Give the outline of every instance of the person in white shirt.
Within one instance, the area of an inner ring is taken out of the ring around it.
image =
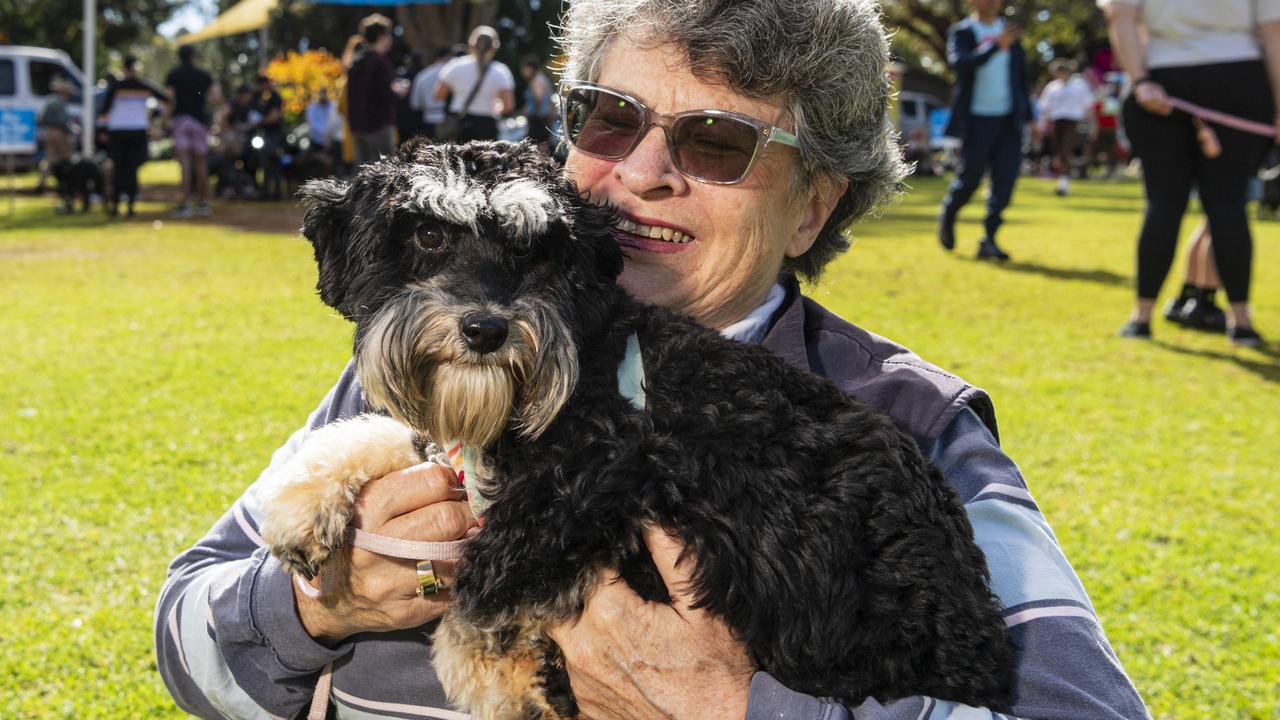
[[[1054,165],[1058,180],[1056,195],[1065,196],[1069,193],[1069,180],[1080,141],[1079,126],[1090,116],[1095,98],[1086,81],[1075,72],[1074,64],[1069,60],[1060,58],[1052,62],[1049,68],[1053,78],[1044,88],[1039,99],[1040,116],[1048,128],[1054,155]]]
[[[336,104],[331,101],[327,89],[320,88],[317,95],[317,99],[308,105],[305,112],[309,139],[313,148],[320,150],[327,148],[341,132],[341,119],[337,114]]]
[[[437,50],[432,62],[415,75],[409,95],[409,104],[412,109],[421,113],[423,125],[423,134],[430,139],[436,139],[436,126],[444,119],[446,110],[446,101],[435,99],[434,92],[439,80],[440,74],[451,56],[451,48],[444,47]]]
[[[440,72],[440,78],[433,95],[438,100],[449,99],[449,113],[461,116],[457,136],[454,140],[459,143],[474,140],[496,140],[498,136],[497,119],[513,111],[515,107],[513,74],[506,65],[493,59],[500,44],[497,32],[490,26],[479,26],[469,35],[469,55],[449,61]]]
[[[1172,98],[1262,124],[1280,127],[1275,98],[1280,96],[1280,0],[1097,0],[1109,12],[1110,38],[1118,60],[1131,77],[1133,90],[1123,107],[1124,124],[1134,150],[1142,163],[1147,205],[1138,245],[1136,304],[1119,335],[1149,340],[1155,301],[1174,259],[1180,224],[1194,185],[1212,230],[1213,256],[1231,307],[1227,335],[1236,345],[1259,346],[1262,340],[1252,324],[1248,303],[1252,262],[1252,239],[1246,212],[1247,185],[1272,140],[1229,127],[1214,126],[1221,148],[1212,160],[1202,155],[1193,119],[1170,104]]]

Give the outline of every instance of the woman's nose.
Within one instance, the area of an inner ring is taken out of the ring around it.
[[[624,187],[636,196],[675,195],[683,193],[687,188],[687,183],[683,175],[676,169],[668,147],[664,129],[657,125],[650,127],[634,150],[626,157],[616,163],[614,173]]]

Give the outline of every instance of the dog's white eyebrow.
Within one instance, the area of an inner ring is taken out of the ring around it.
[[[558,204],[551,193],[545,185],[529,178],[521,178],[499,184],[490,191],[489,200],[493,211],[505,230],[516,237],[529,238],[545,233],[549,222],[550,213],[558,209]]]
[[[487,207],[488,201],[482,189],[470,182],[466,175],[446,165],[442,168],[426,167],[420,169],[411,180],[407,204],[449,222],[474,228],[478,226],[479,222]]]

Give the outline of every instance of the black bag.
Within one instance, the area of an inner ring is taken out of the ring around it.
[[[484,81],[485,75],[490,63],[485,63],[481,68],[479,76],[463,104],[461,113],[447,113],[444,119],[437,124],[435,134],[437,142],[454,142],[463,134],[465,118],[470,105]]]

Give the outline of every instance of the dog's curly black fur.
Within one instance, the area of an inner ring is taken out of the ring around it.
[[[372,344],[391,342],[370,329],[426,284],[460,303],[500,308],[518,303],[554,310],[564,319],[578,374],[558,411],[540,428],[521,421],[526,392],[518,389],[511,421],[488,447],[493,470],[483,530],[468,547],[456,579],[454,614],[496,636],[516,616],[562,620],[581,610],[582,593],[601,567],[620,567],[627,582],[648,599],[666,600],[666,592],[639,539],[646,523],[673,529],[696,560],[696,603],[723,618],[745,644],[755,665],[795,690],[855,702],[922,694],[977,705],[1000,706],[1009,692],[1012,656],[983,557],[959,500],[907,435],[878,411],[845,396],[829,381],[791,368],[768,351],[730,341],[692,321],[635,302],[615,285],[624,257],[610,233],[611,212],[586,203],[554,163],[524,144],[474,143],[463,147],[409,144],[395,157],[363,168],[350,184],[326,181],[308,184],[304,234],[314,243],[322,299],[355,322],[358,363]],[[545,223],[531,236],[481,207],[470,222],[445,221],[411,201],[415,178],[444,168],[463,174],[477,187],[490,189],[516,179],[532,180],[553,199]],[[632,332],[642,347],[647,411],[640,411],[619,394],[617,370]],[[421,428],[412,392],[385,391],[380,395],[394,416]],[[427,373],[425,366],[405,360],[394,372]]]
[[[82,212],[89,213],[92,195],[96,194],[105,196],[107,192],[102,171],[94,161],[77,154],[56,164],[52,170],[57,182],[57,192],[63,203],[63,210],[67,213],[74,213],[74,204],[79,200]]]

